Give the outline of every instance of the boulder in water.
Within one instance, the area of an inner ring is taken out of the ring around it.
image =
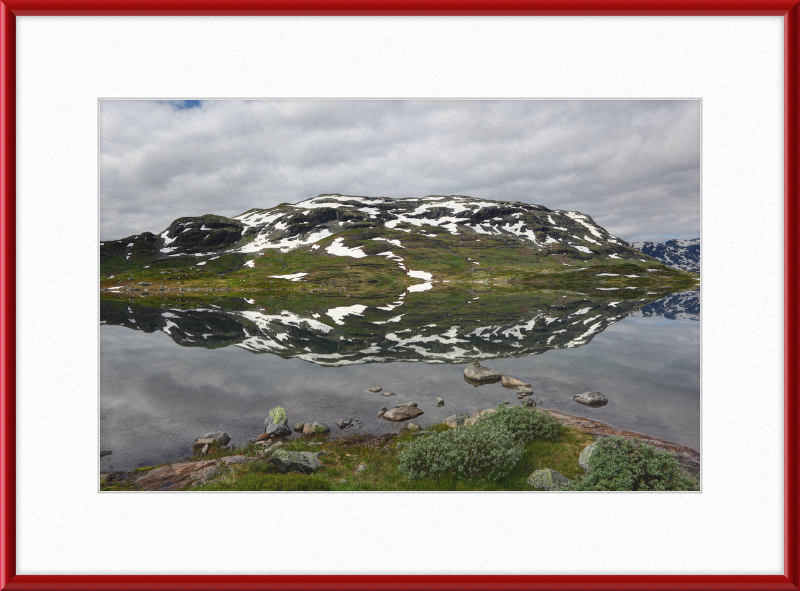
[[[530,387],[531,385],[513,377],[504,375],[501,379],[501,383],[503,387],[510,388],[518,388],[522,386],[526,387]]]
[[[384,413],[382,418],[387,421],[396,422],[402,421],[414,418],[423,414],[423,411],[415,407],[409,406],[404,406],[406,407],[394,408]]]
[[[288,425],[287,418],[276,423],[270,418],[265,419],[265,420],[265,433],[272,438],[282,437],[291,435],[291,430]]]
[[[587,406],[594,407],[598,407],[605,406],[608,402],[608,398],[600,392],[593,392],[585,392],[581,394],[573,396],[573,400]]]
[[[202,436],[196,440],[195,445],[202,445],[214,443],[218,443],[220,446],[224,446],[228,444],[231,440],[230,436],[226,433],[221,431],[216,432],[208,433]]]
[[[489,368],[478,365],[471,365],[464,369],[464,377],[471,381],[480,382],[495,382],[499,381],[504,377],[503,373]]]

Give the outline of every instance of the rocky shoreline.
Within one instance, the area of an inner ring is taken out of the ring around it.
[[[183,459],[150,469],[140,469],[124,472],[100,473],[100,485],[122,485],[124,490],[156,491],[175,491],[198,487],[231,474],[238,466],[269,459],[284,472],[292,471],[309,474],[323,465],[320,461],[327,452],[285,452],[280,449],[284,443],[295,439],[290,430],[277,428],[272,419],[266,419],[264,434],[252,440],[257,449],[256,456],[234,455],[205,459]],[[670,452],[684,471],[696,479],[700,476],[700,454],[691,448],[639,433],[615,428],[597,421],[552,410],[541,409],[562,424],[593,436],[596,441],[609,437],[621,437],[642,442],[661,450]],[[312,441],[309,445],[333,444],[338,447],[359,446],[387,449],[396,434],[375,435],[359,434],[337,439],[328,439],[330,430],[318,423],[294,429],[302,438],[323,437],[325,441]],[[204,435],[195,441],[194,448],[199,457],[210,453],[209,446],[216,445],[216,451],[225,450],[230,439],[225,433],[217,432]],[[471,417],[464,414],[452,417],[444,423],[452,429],[460,425],[473,425],[481,416],[496,410],[487,408]],[[536,477],[555,482],[558,491],[558,479],[564,477],[551,470]],[[415,435],[423,435],[429,432],[409,422],[404,429]],[[275,435],[266,435],[270,429]]]

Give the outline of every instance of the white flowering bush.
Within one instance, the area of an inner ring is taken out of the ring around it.
[[[480,418],[479,423],[490,423],[499,429],[503,429],[509,432],[516,440],[529,441],[536,439],[543,439],[549,441],[556,441],[561,437],[562,425],[548,413],[531,408],[520,406],[508,406],[501,404],[494,413],[486,414]]]
[[[609,437],[599,441],[589,460],[590,470],[589,474],[575,481],[571,490],[586,491],[669,491],[698,490],[698,483],[681,470],[677,461],[672,454],[664,450],[659,450],[643,442],[616,437]]]
[[[400,471],[410,478],[431,476],[435,477],[450,473],[460,478],[483,478],[489,480],[495,480],[508,474],[522,457],[524,449],[522,443],[515,440],[511,433],[504,429],[497,429],[492,423],[480,421],[471,427],[460,426],[453,430],[432,434],[418,440],[403,449],[398,455]]]

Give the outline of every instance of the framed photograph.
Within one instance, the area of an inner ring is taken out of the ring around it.
[[[301,3],[226,4],[34,3],[2,4],[2,253],[2,589],[221,588],[798,589],[798,206],[800,9],[796,3],[579,5],[568,3]]]

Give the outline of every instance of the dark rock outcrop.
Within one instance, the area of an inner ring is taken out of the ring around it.
[[[273,438],[289,436],[292,432],[288,425],[287,418],[275,423],[270,417],[265,420],[265,433]]]

